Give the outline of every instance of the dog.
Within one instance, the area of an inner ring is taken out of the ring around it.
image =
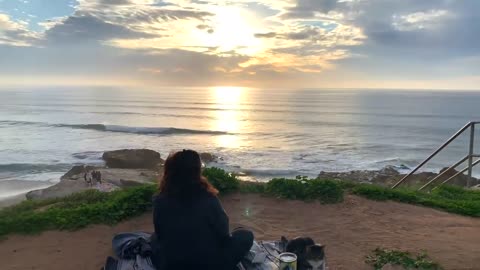
[[[325,270],[325,246],[319,244],[315,244],[314,240],[309,237],[298,237],[289,241],[283,236],[281,242],[285,247],[285,251],[293,253],[297,255],[297,266],[298,270]]]

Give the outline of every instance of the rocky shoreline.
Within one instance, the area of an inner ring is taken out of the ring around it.
[[[380,170],[357,170],[346,172],[331,172],[321,171],[317,178],[326,179],[334,179],[342,181],[348,181],[379,185],[384,186],[392,186],[405,176],[405,174],[401,174],[394,166],[387,166]],[[423,185],[448,169],[449,168],[444,168],[437,173],[431,172],[420,172],[412,175],[401,185],[406,186],[419,187]],[[448,184],[465,187],[467,184],[468,176],[461,174],[450,180]],[[437,184],[459,172],[453,169],[445,173],[441,178],[436,180],[435,183]],[[480,179],[472,178],[471,181],[472,188],[479,188],[480,183]]]
[[[60,182],[47,188],[30,191],[26,194],[26,198],[31,200],[52,198],[65,196],[86,190],[91,189],[107,192],[126,187],[131,186],[155,182],[163,165],[163,160],[158,152],[146,149],[125,149],[105,152],[102,157],[105,162],[105,166],[96,166],[78,165],[73,167],[61,177]],[[96,171],[101,172],[102,178],[101,183],[96,183],[89,185],[84,179],[85,172]]]
[[[107,151],[101,156],[105,162],[105,166],[93,166],[81,165],[75,166],[62,176],[59,183],[47,188],[34,190],[27,193],[26,198],[31,200],[52,198],[66,196],[78,192],[90,189],[95,189],[103,192],[107,192],[127,187],[149,183],[155,183],[160,175],[162,174],[164,161],[158,152],[147,149],[121,149],[123,150]],[[328,179],[335,179],[341,181],[349,181],[361,183],[375,184],[385,186],[391,186],[404,176],[394,166],[388,166],[380,170],[357,170],[346,172],[331,172],[321,171],[317,178]],[[412,175],[404,185],[417,187],[427,182],[439,174],[430,172],[422,172]],[[84,181],[84,173],[93,170],[100,172],[102,176],[102,182],[89,185]],[[206,164],[217,161],[220,158],[210,153],[201,153],[202,161]],[[449,183],[461,186],[465,186],[467,182],[467,176],[463,175],[459,175]],[[473,178],[471,183],[479,189],[480,179]],[[457,172],[453,170],[445,175],[443,180],[455,174]]]
[[[47,188],[30,191],[25,195],[27,199],[31,200],[52,198],[65,196],[90,189],[95,189],[104,192],[109,192],[117,189],[150,183],[156,183],[159,176],[162,174],[164,161],[158,152],[148,149],[120,149],[122,150],[108,151],[103,153],[102,157],[105,162],[105,166],[98,166],[78,165],[73,167],[61,177],[60,182]],[[97,171],[101,173],[102,179],[101,183],[95,183],[89,186],[84,179],[85,172]],[[203,163],[207,164],[216,161],[218,157],[209,153],[201,153],[200,155]]]

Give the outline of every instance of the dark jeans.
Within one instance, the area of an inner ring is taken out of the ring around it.
[[[158,270],[230,270],[237,269],[236,266],[250,250],[253,244],[254,236],[252,232],[244,229],[235,229],[231,234],[217,261],[217,265],[215,267],[203,265],[196,265],[196,263],[189,262],[175,263],[174,265],[164,264],[165,260],[162,260],[161,256],[158,256],[162,253],[157,249],[158,245],[155,234],[152,235],[152,262]],[[218,267],[218,263],[222,264]]]
[[[254,240],[254,236],[252,232],[244,229],[235,229],[231,234],[231,236],[224,251],[224,255],[226,260],[226,269],[237,269],[236,266],[247,254],[251,248]]]

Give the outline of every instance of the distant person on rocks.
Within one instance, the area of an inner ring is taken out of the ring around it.
[[[254,237],[252,232],[240,229],[229,232],[229,220],[217,196],[218,192],[201,173],[202,164],[198,153],[191,150],[184,150],[170,155],[165,162],[163,177],[160,182],[158,195],[154,197],[153,203],[154,207],[153,219],[155,232],[152,236],[152,262],[158,270],[173,269],[177,270],[190,269],[226,270],[235,269],[240,260],[247,254],[253,244]]]
[[[87,186],[91,186],[92,184],[92,179],[91,172],[90,172],[87,170],[84,175],[84,179],[87,185]]]
[[[95,171],[92,171],[92,177],[96,184],[97,181],[98,183],[98,178],[97,171],[93,170]]]
[[[97,174],[97,182],[101,184],[102,184],[102,176],[100,171],[97,171],[96,176]]]

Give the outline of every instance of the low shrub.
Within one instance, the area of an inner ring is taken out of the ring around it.
[[[413,204],[421,205],[439,209],[453,213],[476,217],[480,217],[480,191],[467,190],[460,187],[448,186],[441,186],[429,193],[421,192],[413,190],[403,189],[394,189],[373,185],[360,185],[352,189],[352,193],[374,200],[390,200]]]
[[[306,199],[305,193],[306,187],[305,188],[306,181],[304,180],[300,181],[296,179],[276,178],[269,181],[266,185],[265,192],[268,194],[276,196],[280,198],[289,199],[300,199],[298,200]]]
[[[240,181],[239,191],[243,193],[249,193],[264,194],[265,192],[266,183],[262,182],[241,181]]]
[[[264,194],[281,198],[311,201],[319,201],[323,203],[335,203],[343,201],[344,190],[373,200],[391,200],[437,208],[450,212],[475,217],[480,217],[480,192],[467,190],[458,187],[442,186],[430,193],[426,193],[409,190],[387,188],[373,185],[346,183],[340,181],[320,179],[309,179],[305,177],[298,177],[294,179],[278,178],[266,183],[250,182],[241,182],[232,174],[218,168],[206,168],[203,173],[216,188],[223,194],[235,191]],[[143,213],[152,207],[152,197],[157,189],[156,185],[149,184],[108,193],[91,190],[64,197],[39,201],[25,201],[17,205],[0,210],[0,236],[12,233],[21,233],[26,234],[55,229],[64,230],[69,230],[81,228],[91,224],[114,224],[125,219]]]
[[[317,200],[323,203],[335,203],[343,201],[343,190],[339,183],[340,182],[330,180],[310,179],[303,177],[298,177],[295,179],[291,179],[279,178],[273,179],[266,184],[265,191],[268,194],[287,199],[294,199],[310,201]]]
[[[408,203],[415,203],[419,201],[419,195],[421,195],[418,191],[418,193],[413,190],[403,189],[396,189],[394,190],[390,188],[374,185],[367,184],[363,184],[357,186],[352,189],[353,194],[361,195],[370,199],[382,201],[387,200],[393,200]]]
[[[210,168],[206,168],[203,170],[203,174],[213,186],[219,190],[220,194],[225,194],[239,190],[240,182],[235,175],[224,170],[219,168],[212,167]]]
[[[340,186],[343,190],[347,191],[351,191],[354,188],[360,185],[362,185],[358,182],[345,180],[335,180]],[[331,180],[329,179],[322,179],[325,180]]]
[[[11,207],[0,210],[0,236],[12,233],[21,233],[26,234],[37,233],[42,231],[55,229],[62,230],[70,230],[82,228],[90,224],[114,224],[127,218],[132,217],[145,212],[152,207],[152,198],[157,189],[156,185],[149,184],[136,187],[105,193],[94,190],[90,190],[70,195],[65,197],[36,201],[26,201]],[[203,173],[216,188],[223,194],[238,190],[240,182],[234,175],[217,168],[206,168]]]
[[[152,204],[152,197],[156,190],[155,185],[145,185],[142,186],[106,193],[91,190],[71,195],[66,197],[41,201],[26,201],[12,207],[4,209],[0,211],[0,236],[11,233],[17,233],[30,234],[52,229],[67,230],[71,230],[81,228],[91,224],[114,224],[124,219],[138,215],[148,210]]]
[[[386,264],[402,266],[405,269],[432,270],[439,270],[443,269],[439,264],[434,262],[429,259],[427,254],[423,253],[414,255],[404,251],[390,250],[378,248],[371,253],[373,254],[366,256],[366,263],[374,267],[375,270],[379,270],[383,268]]]
[[[480,192],[476,190],[469,190],[458,186],[444,185],[434,190],[431,193],[436,196],[441,197],[447,199],[457,200],[458,199],[474,201],[480,201]]]
[[[335,203],[342,202],[344,197],[344,192],[342,188],[337,181],[329,180],[324,180],[315,179],[307,181],[306,198],[316,199],[323,203]]]

